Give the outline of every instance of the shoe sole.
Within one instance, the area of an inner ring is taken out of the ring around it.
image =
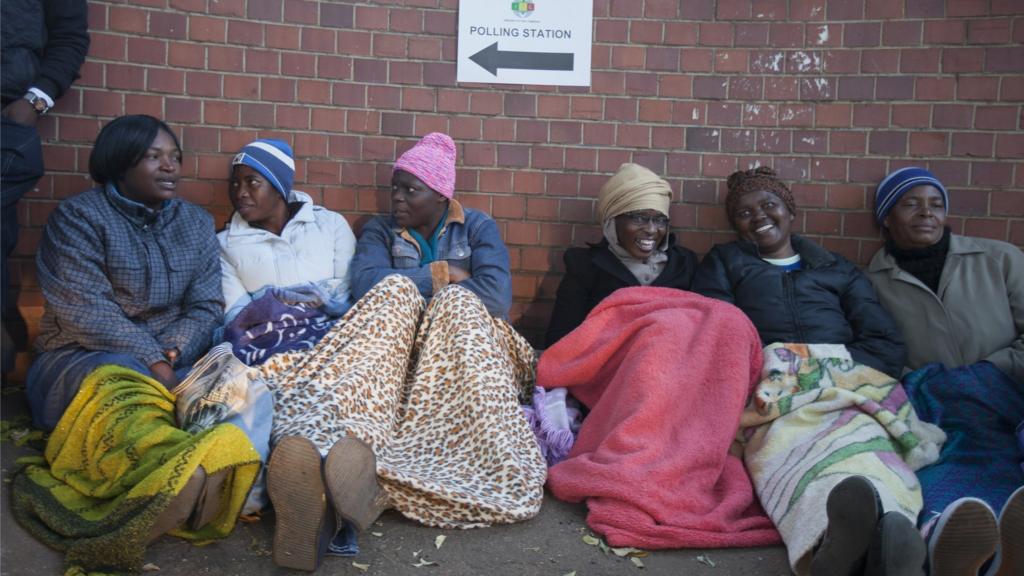
[[[949,514],[941,517],[933,529],[933,536],[929,542],[930,576],[962,576],[968,574],[975,575],[995,551],[998,538],[998,530],[995,518],[990,508],[979,500],[967,500],[962,502]]]
[[[360,531],[364,531],[378,518],[385,508],[382,491],[377,478],[375,456],[370,446],[355,438],[347,437],[336,442],[327,455],[324,465],[324,474],[331,503],[337,515],[353,525]]]
[[[315,572],[326,546],[323,535],[328,514],[326,496],[321,469],[321,457],[315,446],[307,439],[295,436],[288,436],[279,441],[272,451],[267,467],[267,491],[274,508],[276,520],[273,544],[273,559],[278,566]]]
[[[811,576],[845,576],[857,572],[866,555],[881,513],[881,504],[873,486],[866,478],[855,476],[845,479],[837,484],[829,494],[826,507],[828,522],[826,535],[820,547],[811,559]]]
[[[168,506],[157,518],[150,530],[147,542],[154,541],[167,532],[185,524],[193,513],[197,502],[204,488],[206,477],[204,468],[200,465],[195,471],[182,489],[171,501]]]
[[[993,563],[994,576],[1019,576],[1024,573],[1024,486],[1016,490],[1005,503],[999,518],[998,526],[1000,537],[999,553],[997,561]]]
[[[888,512],[879,520],[877,540],[873,542],[869,554],[865,576],[923,576],[927,550],[921,535],[911,521],[898,512]]]

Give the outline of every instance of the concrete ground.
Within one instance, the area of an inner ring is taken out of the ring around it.
[[[554,576],[649,575],[726,576],[790,574],[784,548],[778,546],[769,548],[653,551],[639,559],[642,569],[629,558],[621,558],[583,540],[592,533],[585,524],[585,505],[560,502],[547,495],[540,514],[530,521],[513,525],[463,531],[423,527],[390,510],[360,539],[361,553],[353,558],[328,557],[317,573],[360,576],[442,576],[483,575],[487,576],[540,575]],[[183,575],[217,574],[249,576],[292,572],[276,567],[272,560],[273,513],[268,511],[259,523],[240,524],[227,539],[199,548],[167,535],[150,546],[145,557],[152,574]],[[61,575],[64,571],[61,554],[42,545],[16,524],[10,511],[10,490],[0,490],[0,575]],[[22,392],[5,390],[0,402],[0,415],[5,422],[23,421],[28,415]],[[0,463],[5,485],[18,457],[39,452],[6,440],[0,447]],[[436,545],[437,536],[446,536],[439,549]]]

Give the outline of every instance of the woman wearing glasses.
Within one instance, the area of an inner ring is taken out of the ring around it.
[[[582,323],[586,316],[598,303],[617,289],[632,286],[652,286],[689,289],[697,261],[694,252],[675,244],[675,236],[669,232],[669,206],[672,191],[667,183],[648,169],[638,165],[626,163],[602,188],[597,208],[603,226],[604,238],[598,243],[585,248],[570,248],[564,255],[566,272],[558,288],[556,303],[546,336],[546,347],[551,346]]]
[[[547,339],[548,346],[537,367],[537,385],[548,390],[541,398],[555,396],[549,389],[565,388],[589,410],[567,457],[549,468],[548,487],[559,500],[587,503],[587,523],[613,546],[631,546],[647,549],[690,547],[757,546],[778,543],[779,536],[757,502],[753,487],[740,459],[729,451],[753,376],[761,370],[761,348],[756,330],[738,308],[688,291],[696,268],[695,253],[677,245],[669,229],[670,185],[645,167],[625,163],[602,187],[596,207],[605,233],[602,242],[587,248],[570,248],[565,254],[566,273],[560,285]],[[557,418],[541,419],[540,428],[547,438],[558,440]],[[546,402],[537,412],[549,414]]]

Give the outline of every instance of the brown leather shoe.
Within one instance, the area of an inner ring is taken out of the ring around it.
[[[317,448],[310,440],[297,436],[285,436],[274,447],[267,466],[267,484],[268,494],[275,511],[276,521],[273,544],[273,557],[276,564],[283,567],[311,571],[317,569],[335,532],[335,516],[329,512],[322,474],[321,457]]]
[[[203,466],[198,466],[195,471],[181,491],[172,499],[168,506],[157,518],[150,530],[148,541],[152,542],[164,534],[186,523],[193,514],[198,499],[203,490],[206,480],[206,474]]]
[[[324,465],[324,475],[332,505],[337,516],[350,523],[359,531],[365,530],[389,507],[386,495],[380,486],[377,477],[375,456],[370,446],[358,439],[348,436],[336,442],[327,455]]]
[[[211,475],[207,474],[202,490],[197,499],[193,513],[189,521],[190,529],[197,530],[214,520],[219,512],[223,501],[223,492],[228,474],[228,470],[223,469]]]

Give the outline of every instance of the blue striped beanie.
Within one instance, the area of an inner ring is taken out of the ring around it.
[[[286,202],[290,201],[295,169],[292,149],[286,142],[274,139],[259,139],[245,146],[234,158],[232,165],[246,165],[257,171],[265,177],[284,198]]]
[[[882,227],[886,217],[902,196],[908,191],[917,186],[931,185],[940,191],[943,197],[943,201],[948,210],[949,203],[947,191],[941,182],[928,170],[918,167],[905,167],[891,173],[878,185],[875,196],[875,215],[877,224]]]

